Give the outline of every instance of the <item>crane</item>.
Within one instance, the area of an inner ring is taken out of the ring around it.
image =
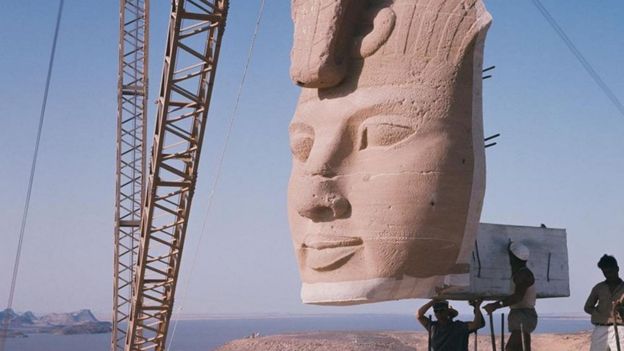
[[[120,0],[120,11],[118,91],[116,178],[114,245],[113,315],[112,322],[111,351],[122,351],[124,346],[130,310],[134,267],[138,253],[139,229],[145,183],[144,175],[146,154],[145,147],[146,135],[148,80],[147,74],[148,68],[149,8],[149,0]]]
[[[124,228],[120,224],[128,224],[129,232],[137,228],[136,218],[140,218],[138,229],[140,236],[136,261],[129,274],[121,262],[122,251],[127,249],[129,257],[134,255],[134,245],[116,246],[115,258],[118,271],[123,271],[125,278],[132,275],[130,312],[125,316],[119,302],[115,304],[116,331],[112,343],[113,351],[117,348],[121,325],[126,322],[124,351],[153,350],[164,351],[168,327],[171,316],[184,242],[196,181],[197,171],[222,38],[224,32],[228,8],[228,0],[172,0],[162,79],[157,104],[157,117],[148,178],[142,194],[132,193],[132,199],[142,198],[142,209],[133,211],[129,224],[117,219],[118,228]],[[148,31],[147,2],[126,0],[125,4],[136,8],[143,4],[143,17],[135,21],[122,18],[122,28],[127,22],[141,23],[143,29],[134,32],[123,29],[119,40],[126,42],[122,37],[135,41],[133,45],[142,50],[143,63],[137,65],[145,75],[147,64],[147,43],[145,35]],[[127,290],[127,281],[116,276],[115,301],[126,302],[119,295],[121,285]],[[126,95],[124,83],[119,83],[120,101],[124,103],[123,96],[132,96],[133,89]],[[120,46],[120,70],[126,69],[122,62],[126,56],[123,42]],[[147,79],[144,77],[141,93],[143,108],[147,92]],[[118,170],[127,165],[120,155],[125,153],[118,150]],[[120,189],[125,184],[118,173],[118,195],[122,193]],[[126,208],[118,204],[118,219]],[[118,126],[118,137],[124,137],[123,128]],[[143,33],[142,41],[137,40],[137,33]],[[117,118],[123,124],[124,118]],[[120,240],[119,233],[115,242]],[[120,195],[118,199],[127,199]]]

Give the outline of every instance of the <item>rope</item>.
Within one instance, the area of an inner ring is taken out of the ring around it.
[[[223,145],[216,168],[216,175],[211,186],[211,190],[208,196],[207,208],[202,227],[198,243],[195,250],[190,272],[184,287],[181,302],[185,301],[193,272],[194,273],[201,245],[202,240],[206,231],[209,214],[212,206],[215,192],[220,179],[224,159],[228,146],[235,119],[238,113],[240,100],[248,71],[251,61],[264,10],[265,0],[260,0],[260,5],[255,26],[241,80],[238,89],[234,107],[228,119],[228,127]],[[179,320],[175,319],[167,350],[171,350],[171,348]],[[181,304],[178,310],[178,315],[183,309],[183,304]]]
[[[563,41],[568,48],[581,64],[598,86],[605,94],[622,115],[624,117],[624,106],[622,103],[591,65],[577,48],[572,41],[558,24],[545,7],[541,4],[540,0],[532,0],[534,4],[543,16]]]
[[[60,0],[56,23],[52,48],[49,59],[48,68],[43,99],[40,112],[39,123],[28,185],[21,223],[17,250],[13,267],[12,277],[9,296],[2,327],[2,334],[0,334],[0,351],[4,351],[5,340],[8,335],[9,322],[10,323],[8,310],[12,309],[15,290],[16,285],[23,242],[28,215],[38,155],[48,97],[58,37],[63,8],[64,0]]]

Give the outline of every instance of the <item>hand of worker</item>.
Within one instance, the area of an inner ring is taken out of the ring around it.
[[[483,307],[485,311],[489,314],[491,314],[500,306],[498,302],[495,302],[487,304]]]
[[[483,301],[482,299],[474,299],[469,301],[469,305],[473,306],[475,308],[480,308],[481,305]]]
[[[435,302],[439,301],[439,300],[435,298],[433,299],[432,299],[425,304],[420,307],[417,311],[417,318],[421,318],[425,316],[426,312],[432,307]]]

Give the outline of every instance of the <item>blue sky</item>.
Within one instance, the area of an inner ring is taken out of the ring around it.
[[[624,229],[624,118],[594,83],[529,0],[487,0],[485,5],[495,18],[486,42],[485,65],[497,65],[493,78],[484,82],[484,122],[486,135],[501,133],[497,146],[487,150],[487,189],[482,221],[486,222],[568,228],[572,297],[538,302],[539,311],[553,313],[580,312],[590,288],[602,278],[594,263],[606,251],[624,261],[621,248]],[[299,281],[286,218],[286,186],[290,170],[287,130],[299,93],[288,77],[292,28],[288,1],[267,0],[265,14],[213,204],[208,213],[208,199],[226,129],[226,120],[231,113],[255,23],[258,1],[232,1],[217,77],[177,298],[184,313],[312,313],[371,312],[412,313],[422,301],[400,301],[344,308],[305,306],[299,302]],[[90,308],[105,315],[111,309],[118,19],[117,1],[68,0],[63,18],[15,300],[15,309],[48,312]],[[0,3],[0,151],[0,269],[0,304],[6,301],[25,194],[58,1],[37,0]],[[624,100],[624,35],[624,3],[614,0],[600,2],[543,0],[548,9],[618,97]],[[155,100],[160,77],[169,7],[169,1],[153,1],[152,12],[150,79],[150,102]]]

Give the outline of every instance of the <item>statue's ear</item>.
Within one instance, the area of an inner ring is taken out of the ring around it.
[[[390,7],[384,7],[382,8],[375,8],[368,11],[364,14],[363,19],[367,25],[367,29],[363,35],[355,38],[352,54],[353,57],[360,58],[365,58],[375,53],[389,38],[394,28],[396,20],[396,15]]]

